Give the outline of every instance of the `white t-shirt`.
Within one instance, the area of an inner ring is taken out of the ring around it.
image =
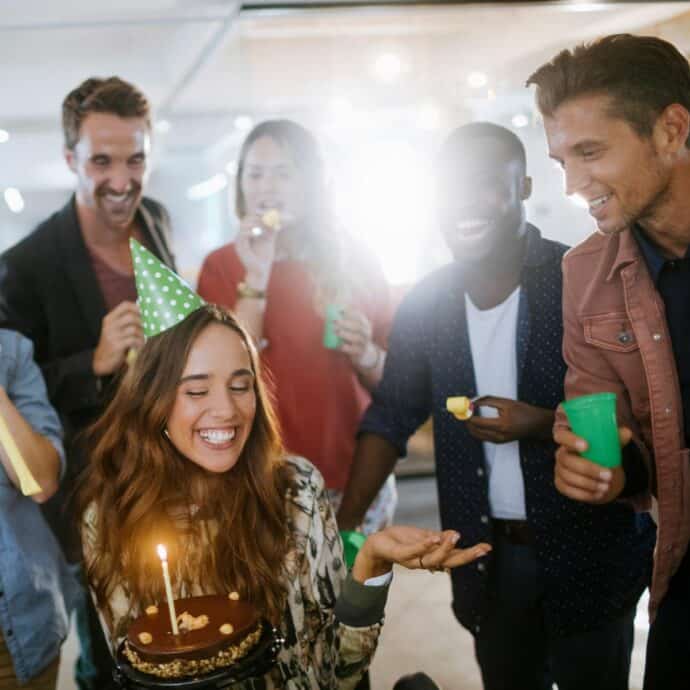
[[[517,400],[517,359],[516,350],[518,313],[520,290],[519,286],[504,302],[489,310],[479,310],[466,293],[465,298],[468,329],[478,396],[489,395]],[[520,464],[519,441],[502,444],[483,442],[489,482],[489,498],[492,516],[501,519],[526,519],[526,514],[523,476]],[[497,417],[497,409],[483,406],[480,414],[485,417]]]

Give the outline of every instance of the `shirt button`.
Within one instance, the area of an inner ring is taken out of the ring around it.
[[[483,572],[485,571],[486,567],[484,563],[483,562],[479,562],[477,566],[478,571]]]
[[[479,467],[478,469],[477,467],[477,476],[481,477],[484,476],[484,472],[483,468]]]
[[[653,337],[653,340],[657,342],[661,341],[662,337],[661,334],[657,333],[654,333],[652,337]]]
[[[488,516],[486,515],[482,515],[480,519],[483,524],[488,524],[489,520]]]
[[[667,406],[664,411],[665,411],[666,416],[667,415],[671,414],[672,410],[671,406]]]
[[[477,625],[475,627],[475,631],[478,635],[480,632],[480,627],[481,626]]]

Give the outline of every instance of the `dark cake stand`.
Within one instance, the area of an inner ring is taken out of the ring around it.
[[[228,668],[197,676],[175,679],[164,679],[139,671],[133,667],[123,653],[124,641],[119,646],[115,661],[116,667],[113,674],[117,686],[123,690],[216,690],[229,690],[245,681],[263,676],[275,666],[280,649],[284,643],[284,639],[276,629],[264,624],[263,631],[258,643],[250,653],[240,661]]]

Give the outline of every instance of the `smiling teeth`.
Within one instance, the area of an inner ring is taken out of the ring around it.
[[[111,194],[107,195],[108,198],[116,202],[121,202],[126,200],[128,196],[127,192],[126,194],[119,195],[115,195]]]
[[[233,440],[235,436],[235,429],[229,431],[211,430],[199,431],[201,438],[210,443],[221,444]]]
[[[456,230],[463,230],[487,224],[487,219],[483,218],[473,218],[466,220],[456,222]]]
[[[610,194],[603,196],[596,199],[590,202],[590,208],[595,209],[601,207],[607,201],[608,201],[611,196]]]

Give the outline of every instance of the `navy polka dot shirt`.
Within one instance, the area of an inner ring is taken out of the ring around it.
[[[442,528],[460,531],[463,546],[492,540],[487,474],[482,445],[446,409],[446,397],[477,394],[466,322],[464,292],[458,264],[450,264],[429,275],[408,294],[397,313],[391,335],[383,379],[361,424],[360,433],[374,433],[395,445],[404,457],[408,438],[431,415],[433,419],[436,467]],[[655,533],[653,524],[647,515],[636,515],[627,504],[615,503],[605,506],[591,506],[570,500],[556,491],[553,478],[555,446],[552,442],[527,439],[519,442],[528,520],[533,533],[544,591],[543,608],[547,632],[554,637],[587,631],[621,615],[640,595],[649,580]],[[561,259],[567,247],[542,238],[538,230],[529,225],[525,260],[522,273],[517,335],[518,393],[520,401],[553,410],[563,398],[563,382],[566,366],[562,358]],[[472,565],[452,571],[453,609],[460,622],[472,632],[479,631],[489,591],[491,560],[484,566]]]

